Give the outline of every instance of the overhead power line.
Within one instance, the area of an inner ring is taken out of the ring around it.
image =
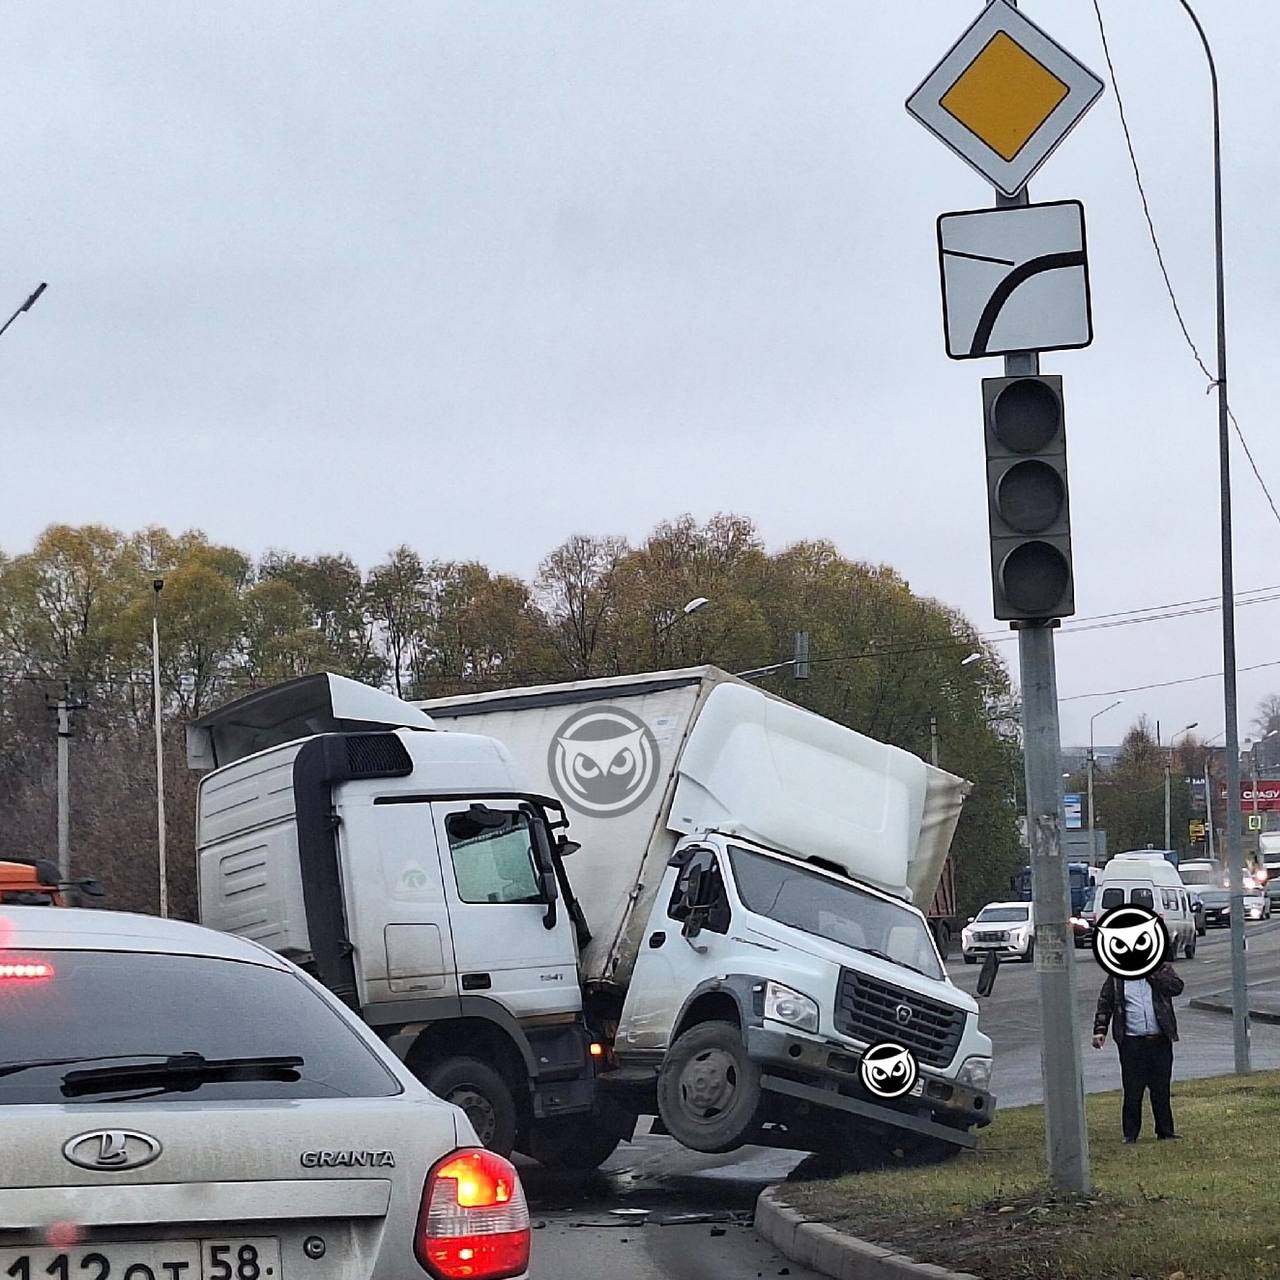
[[[1146,193],[1116,75],[1099,0],[1092,0],[1111,85],[1116,102],[1125,143],[1149,234],[1166,291],[1183,338],[1195,362],[1208,382],[1207,391],[1214,390],[1219,380],[1208,368],[1191,336],[1170,278]],[[1258,467],[1246,438],[1229,404],[1227,414],[1256,480],[1265,496],[1274,518],[1280,525],[1280,511]]]

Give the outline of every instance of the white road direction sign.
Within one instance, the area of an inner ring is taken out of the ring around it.
[[[1104,86],[1101,80],[1005,0],[992,0],[905,104],[908,111],[1005,195],[1015,196],[1100,95]]]
[[[1093,336],[1083,206],[1079,201],[1061,201],[1007,208],[948,213],[938,217],[937,228],[947,355],[956,360],[1023,352],[1074,349],[1090,345]]]

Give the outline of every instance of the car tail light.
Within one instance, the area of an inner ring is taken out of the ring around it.
[[[521,1275],[528,1267],[531,1235],[530,1221],[524,1193],[513,1164],[485,1149],[467,1149],[451,1154],[433,1167],[425,1184],[415,1243],[416,1258],[426,1271],[438,1280],[498,1280]]]
[[[42,961],[1,961],[0,966],[0,981],[13,981],[13,982],[51,979],[54,975],[53,965]]]

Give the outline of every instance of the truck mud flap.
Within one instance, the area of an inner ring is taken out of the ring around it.
[[[766,1074],[761,1076],[760,1083],[762,1088],[787,1095],[820,1107],[837,1109],[898,1128],[907,1129],[967,1149],[976,1148],[977,1139],[972,1133],[847,1096],[833,1091]]]

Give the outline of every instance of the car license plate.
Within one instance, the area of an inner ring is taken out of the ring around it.
[[[62,1249],[43,1247],[0,1247],[0,1280],[283,1280],[278,1238],[248,1238],[129,1242],[113,1242]]]

